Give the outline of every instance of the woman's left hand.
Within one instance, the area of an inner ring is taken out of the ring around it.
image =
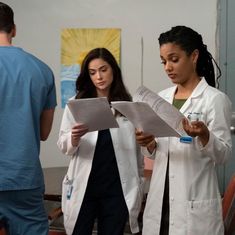
[[[136,129],[136,140],[139,145],[143,147],[146,147],[151,154],[154,150],[155,150],[157,146],[154,135],[143,133],[143,131]]]
[[[203,146],[204,146],[208,143],[209,139],[209,131],[207,127],[204,123],[205,122],[199,121],[195,121],[189,122],[189,120],[185,118],[182,121],[183,127],[186,132],[189,136],[196,137],[197,135]]]

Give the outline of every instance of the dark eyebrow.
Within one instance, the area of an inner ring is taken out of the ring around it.
[[[168,56],[168,57],[177,56],[178,56],[177,53],[173,52],[174,53],[170,53]]]
[[[176,56],[178,57],[178,54],[174,52],[169,54],[168,53],[167,58],[170,58]],[[163,61],[164,60],[166,59],[164,57],[160,55],[160,57]]]
[[[102,69],[108,65],[105,64],[100,67],[97,69]],[[91,71],[97,70],[93,68],[89,68],[89,70],[93,70]]]

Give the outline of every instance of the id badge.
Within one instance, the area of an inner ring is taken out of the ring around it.
[[[193,139],[191,136],[184,136],[180,138],[180,142],[183,143],[192,143]]]
[[[68,185],[67,188],[67,199],[70,200],[72,193],[73,189],[73,185],[71,184],[72,185]]]
[[[72,179],[70,180],[67,176],[65,184],[67,185],[67,189],[66,196],[68,200],[70,199],[72,194],[73,188],[73,180]]]

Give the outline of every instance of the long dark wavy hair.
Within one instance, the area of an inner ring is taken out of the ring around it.
[[[161,34],[160,35],[158,39],[160,47],[164,44],[169,43],[173,43],[181,47],[181,49],[185,51],[188,56],[196,49],[199,51],[199,55],[196,66],[196,71],[199,77],[204,76],[207,82],[210,86],[216,87],[216,82],[218,87],[218,80],[221,75],[221,71],[219,67],[209,51],[208,52],[207,47],[203,42],[202,36],[192,29],[188,27],[184,26],[176,26],[174,27],[173,27],[168,31]],[[215,72],[213,63],[213,61],[216,66],[218,70],[218,75],[216,79],[215,77]]]
[[[76,81],[76,93],[77,91],[76,99],[85,98],[93,98],[97,97],[96,88],[92,82],[91,78],[90,77],[88,67],[90,62],[95,59],[100,58],[102,59],[110,65],[112,69],[113,75],[113,82],[112,82],[108,98],[109,102],[114,101],[130,101],[132,100],[131,96],[128,91],[123,82],[122,74],[119,66],[118,66],[117,62],[111,52],[105,48],[95,48],[90,51],[86,56],[83,61],[81,67],[81,71]]]

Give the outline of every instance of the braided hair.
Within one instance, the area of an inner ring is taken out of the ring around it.
[[[196,71],[199,77],[200,75],[200,77],[204,76],[207,82],[210,86],[216,87],[216,83],[221,75],[221,71],[219,67],[209,51],[208,52],[207,47],[203,42],[202,36],[192,29],[188,27],[184,26],[176,26],[171,28],[172,29],[168,31],[161,34],[160,35],[158,39],[159,43],[160,46],[167,43],[173,43],[181,47],[181,49],[185,51],[188,56],[196,49],[199,51],[199,55],[196,66]],[[215,77],[215,72],[213,62],[214,62],[218,70],[218,75],[216,79]]]

